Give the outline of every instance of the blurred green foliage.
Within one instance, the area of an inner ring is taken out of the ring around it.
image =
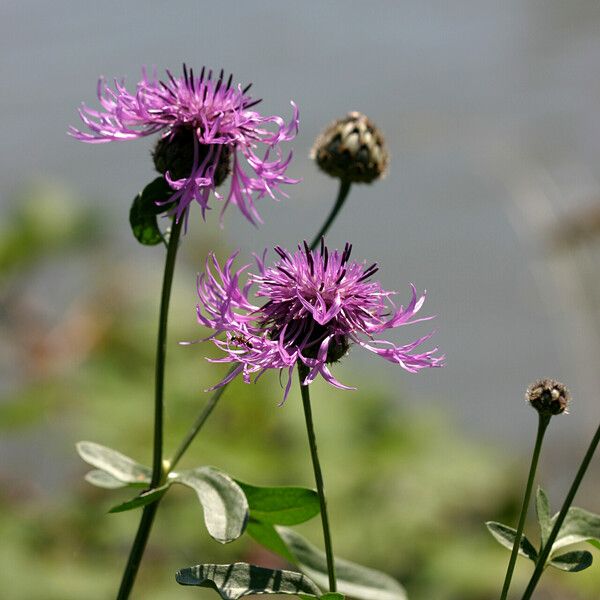
[[[87,468],[76,456],[74,444],[84,438],[112,447],[148,465],[151,461],[154,341],[164,247],[134,249],[135,240],[118,240],[98,215],[83,209],[58,189],[38,186],[19,199],[4,216],[0,239],[2,362],[9,376],[0,401],[0,480],[0,588],[2,597],[18,600],[102,600],[114,596],[139,517],[138,511],[109,515],[107,509],[128,498],[132,491],[96,489],[82,480]],[[350,359],[338,367],[360,385],[358,392],[341,392],[317,381],[312,387],[315,418],[328,494],[336,555],[391,573],[405,585],[412,600],[489,600],[497,595],[509,555],[487,535],[483,522],[492,519],[513,523],[523,477],[514,473],[505,453],[462,437],[447,414],[415,409],[419,405],[400,391],[385,389]],[[277,374],[268,374],[257,385],[231,384],[215,413],[180,465],[184,468],[211,464],[244,481],[259,485],[313,485],[299,394],[295,389],[282,409],[276,406],[282,396]],[[153,599],[215,597],[210,591],[178,587],[174,579],[176,569],[198,563],[243,560],[270,567],[286,566],[245,536],[230,545],[219,545],[206,534],[199,505],[189,490],[172,488],[164,498],[132,598]],[[176,270],[167,370],[166,447],[170,453],[207,399],[204,389],[221,378],[224,368],[204,361],[211,345],[178,346],[177,341],[203,337],[194,316],[195,273],[211,240],[195,241],[197,226],[183,240],[182,259]],[[600,570],[593,567],[580,575],[547,576],[538,597],[598,599]],[[54,295],[54,311],[47,312],[46,296],[39,301],[39,288],[49,284],[65,292],[66,298]],[[321,541],[318,518],[298,529],[319,546]],[[515,590],[525,581],[530,567],[520,563],[514,582]]]

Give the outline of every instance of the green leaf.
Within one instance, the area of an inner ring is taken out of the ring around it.
[[[485,523],[493,537],[503,546],[512,551],[517,532],[512,528],[497,522],[490,521]],[[535,562],[537,559],[537,552],[529,540],[522,534],[518,552],[521,556],[525,556]]]
[[[109,489],[116,489],[126,487],[133,484],[127,484],[115,478],[102,470],[95,469],[88,472],[84,477],[87,482],[98,487]]]
[[[247,595],[260,594],[288,594],[318,597],[322,594],[318,587],[303,574],[284,570],[274,570],[243,563],[234,563],[225,565],[211,564],[204,564],[179,570],[176,575],[176,581],[182,585],[205,587],[214,589],[224,600],[235,600]]]
[[[597,548],[600,541],[600,516],[580,508],[576,507],[571,507],[568,511],[552,549],[551,558],[558,549],[581,542],[589,542]],[[558,514],[552,518],[552,526],[556,521]]]
[[[145,506],[158,500],[166,491],[170,487],[171,482],[157,488],[146,491],[134,498],[121,504],[115,506],[109,510],[109,513],[114,513],[123,512]]]
[[[131,227],[134,235],[139,242],[145,245],[155,245],[163,241],[163,237],[157,222],[157,215],[165,212],[171,208],[172,204],[157,204],[157,201],[161,202],[167,200],[173,193],[173,191],[164,177],[158,177],[147,185],[141,193],[136,196],[131,206],[129,218]]]
[[[237,480],[238,484],[242,489],[247,499],[251,515],[258,520],[271,524],[294,525],[302,523],[312,518],[320,512],[320,506],[317,491],[300,487],[257,487]]]
[[[586,551],[573,551],[554,557],[549,563],[550,565],[563,571],[576,572],[587,569],[593,563],[593,558],[590,552]]]
[[[320,598],[320,600],[344,600],[345,596],[342,594],[334,592],[330,592],[323,594]]]
[[[81,458],[87,463],[103,471],[114,478],[126,484],[139,484],[150,483],[151,473],[150,469],[134,461],[130,458],[110,448],[92,442],[82,441],[77,443],[76,448]]]
[[[249,520],[246,531],[253,539],[266,548],[279,555],[292,564],[296,563],[296,559],[289,551],[285,543],[272,525],[256,520],[251,517]]]
[[[234,480],[226,474],[216,468],[206,466],[172,475],[172,481],[185,485],[193,489],[196,493],[204,511],[204,518],[207,529],[212,537],[222,543],[228,543],[238,538],[244,531],[248,518],[248,503],[242,490]]]
[[[542,547],[545,545],[552,528],[550,508],[548,497],[544,490],[540,487],[538,487],[536,495],[536,512],[540,531],[541,543]]]
[[[339,592],[358,600],[406,600],[407,596],[403,587],[393,578],[381,572],[351,562],[343,559],[335,558],[337,584]],[[289,551],[296,559],[296,563],[303,573],[307,575],[318,585],[324,589],[329,587],[328,583],[327,566],[325,554],[311,544],[301,536],[292,530],[284,527],[276,527],[276,530],[286,545]]]

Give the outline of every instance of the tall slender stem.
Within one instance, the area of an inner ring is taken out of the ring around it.
[[[331,212],[323,225],[310,244],[310,247],[313,251],[317,246],[322,236],[324,237],[343,206],[351,187],[351,182],[346,179],[340,179],[340,186],[337,199]]]
[[[209,400],[196,419],[196,420],[180,444],[170,460],[168,465],[169,471],[173,470],[196,436],[216,406],[220,398],[224,392],[228,384],[226,384],[215,390]],[[228,373],[229,376],[239,365],[234,364]]]
[[[518,524],[517,531],[505,578],[501,595],[501,600],[506,600],[510,585],[515,565],[522,536],[528,508],[536,472],[543,439],[546,429],[550,420],[550,416],[539,413],[538,430],[529,473],[524,497]]]
[[[539,556],[533,573],[529,583],[521,600],[529,600],[546,566],[546,562],[550,554],[553,545],[585,474],[597,447],[600,441],[600,425],[599,425],[584,457],[569,491],[565,499],[558,516],[546,543]]]
[[[175,264],[183,219],[178,222],[173,222],[167,248],[162,288],[158,331],[155,370],[155,401],[153,455],[153,463],[152,476],[150,487],[154,488],[160,485],[166,475],[162,459],[163,444],[164,390],[164,378],[166,354],[166,344],[169,304]],[[157,501],[144,507],[142,515],[124,572],[118,594],[117,600],[126,600],[130,595],[148,539],[159,503]]]
[[[300,386],[304,410],[307,431],[314,473],[319,499],[325,549],[327,562],[327,566],[329,581],[329,592],[336,592],[336,586],[335,567],[329,523],[323,479],[318,455],[315,431],[314,430],[310,400],[309,388],[302,383],[309,372],[306,366],[299,362],[298,367]]]

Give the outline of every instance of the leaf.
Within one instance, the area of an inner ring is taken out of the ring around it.
[[[597,548],[600,541],[600,516],[580,508],[576,507],[571,507],[568,511],[552,549],[551,558],[558,549],[581,542],[589,542]],[[556,521],[558,514],[552,518],[552,526]]]
[[[114,513],[123,512],[145,506],[158,500],[166,491],[170,487],[171,482],[157,488],[146,491],[134,498],[121,504],[115,506],[110,509],[108,513]]]
[[[253,539],[266,548],[279,555],[292,564],[296,563],[296,559],[289,551],[285,543],[272,525],[256,520],[251,517],[249,520],[246,531]]]
[[[344,600],[345,596],[342,594],[335,592],[327,592],[320,597],[320,600]]]
[[[407,596],[403,587],[393,578],[379,571],[362,566],[343,559],[335,559],[337,587],[339,592],[346,595],[359,600],[406,600]],[[296,565],[318,585],[324,589],[329,587],[325,554],[311,544],[301,536],[292,530],[284,527],[276,527],[276,530],[292,555],[296,558]]]
[[[255,518],[266,523],[285,525],[294,525],[302,523],[312,518],[320,512],[320,506],[317,491],[300,487],[259,487],[237,481],[246,496],[251,514]]]
[[[214,589],[225,600],[235,600],[243,596],[257,594],[286,594],[303,595],[311,597],[320,597],[321,593],[317,586],[303,574],[284,570],[274,570],[243,563],[234,563],[229,565],[207,564],[185,568],[178,571],[176,575],[176,581],[182,585],[205,587]]]
[[[109,489],[116,489],[126,487],[133,484],[127,484],[115,478],[104,471],[97,469],[95,469],[88,472],[84,477],[87,482],[98,487]]]
[[[577,572],[584,570],[591,566],[593,559],[592,554],[587,551],[573,551],[555,557],[548,563],[552,566],[564,571]]]
[[[248,518],[248,503],[242,490],[234,480],[226,474],[213,467],[205,466],[173,475],[172,481],[188,486],[195,491],[203,507],[205,523],[208,531],[213,538],[222,543],[228,543],[238,538],[244,531]]]
[[[541,546],[543,547],[546,543],[552,528],[549,500],[544,490],[540,487],[538,487],[536,495],[536,511],[538,522],[540,528]]]
[[[157,202],[163,202],[169,198],[173,193],[167,181],[162,177],[158,177],[145,187],[143,191],[135,197],[130,210],[129,220],[134,235],[139,242],[145,245],[155,245],[163,241],[163,237],[157,223],[157,215],[165,212],[171,208],[172,204],[157,204]]]
[[[512,550],[517,533],[515,529],[497,522],[490,521],[485,523],[493,537],[503,546],[511,550]],[[537,552],[529,540],[522,534],[518,552],[521,556],[525,556],[535,562],[537,559]]]
[[[119,481],[127,484],[150,483],[151,473],[150,469],[134,461],[130,458],[112,449],[92,442],[82,441],[76,444],[77,451],[82,459],[89,464],[103,471]]]

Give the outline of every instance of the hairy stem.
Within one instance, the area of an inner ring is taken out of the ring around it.
[[[153,457],[152,477],[150,487],[155,488],[162,484],[166,474],[163,464],[162,454],[163,450],[164,380],[166,353],[166,344],[169,304],[179,239],[183,222],[183,218],[178,222],[173,221],[167,249],[163,279],[157,340],[155,371],[155,395]],[[144,507],[137,533],[132,546],[119,589],[117,600],[126,600],[131,593],[159,503],[158,501]]]
[[[299,362],[298,366],[299,378],[308,438],[314,473],[319,499],[325,549],[329,582],[329,592],[336,592],[336,586],[335,567],[325,494],[323,479],[318,455],[315,431],[314,428],[310,400],[309,387],[302,384],[309,371],[307,367]]]
[[[584,457],[569,491],[565,499],[558,516],[546,543],[539,556],[533,573],[529,583],[521,600],[529,600],[544,570],[553,545],[585,474],[597,447],[600,441],[600,425],[599,425]]]
[[[517,528],[517,531],[510,558],[501,594],[501,600],[506,600],[518,554],[518,550],[520,545],[532,490],[543,439],[546,429],[550,420],[550,416],[540,414],[539,417],[537,435],[524,497]]]
[[[318,246],[321,237],[324,237],[335,220],[338,214],[343,206],[351,188],[351,182],[346,179],[340,179],[340,186],[338,196],[331,212],[323,225],[310,244],[310,249],[313,250]]]

